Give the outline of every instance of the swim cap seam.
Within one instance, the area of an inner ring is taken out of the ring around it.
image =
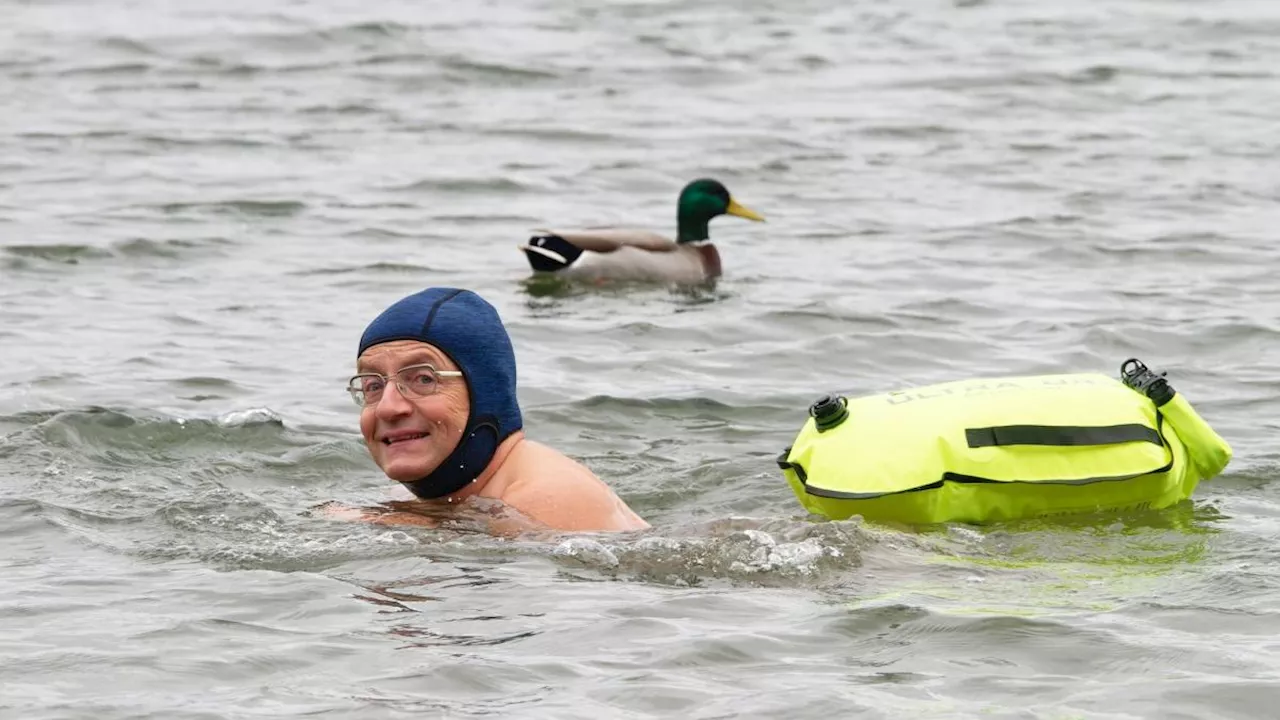
[[[446,303],[461,294],[464,290],[458,289],[437,301],[432,307],[428,313],[421,330],[420,335],[423,338],[429,338],[429,331],[440,308]]]

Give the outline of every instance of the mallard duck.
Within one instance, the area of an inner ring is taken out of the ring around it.
[[[684,186],[677,201],[677,235],[675,240],[649,231],[618,228],[594,228],[571,231],[536,230],[527,243],[520,245],[535,273],[547,273],[578,280],[622,280],[655,281],[695,284],[719,277],[722,269],[719,253],[709,238],[708,224],[715,217],[726,214],[763,222],[763,217],[735,201],[723,184],[713,179],[697,179]]]

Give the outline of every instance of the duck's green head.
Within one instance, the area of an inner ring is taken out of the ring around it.
[[[708,224],[715,217],[726,214],[733,215],[755,221],[763,222],[765,218],[735,201],[722,183],[712,179],[697,179],[686,185],[680,194],[678,201],[678,230],[677,241],[682,243],[707,240],[709,236]]]

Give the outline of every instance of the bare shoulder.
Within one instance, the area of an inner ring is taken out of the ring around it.
[[[513,476],[500,499],[528,516],[555,529],[575,531],[623,531],[644,529],[650,526],[626,505],[607,484],[581,463],[548,446],[526,439],[516,449],[509,460]]]
[[[527,472],[540,471],[556,473],[571,471],[575,471],[594,478],[595,476],[586,466],[555,449],[534,440],[526,439],[515,449],[516,460],[522,464],[522,470]]]

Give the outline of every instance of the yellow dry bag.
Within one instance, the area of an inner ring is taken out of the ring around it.
[[[870,521],[892,521],[911,524],[950,522],[978,523],[1110,509],[1167,507],[1190,496],[1199,482],[1223,471],[1231,457],[1231,448],[1164,379],[1133,358],[1122,365],[1120,382],[1101,374],[1084,373],[960,381],[852,399],[828,396],[811,405],[809,418],[792,444],[778,458],[778,464],[801,504],[810,512],[838,520],[858,514]]]

